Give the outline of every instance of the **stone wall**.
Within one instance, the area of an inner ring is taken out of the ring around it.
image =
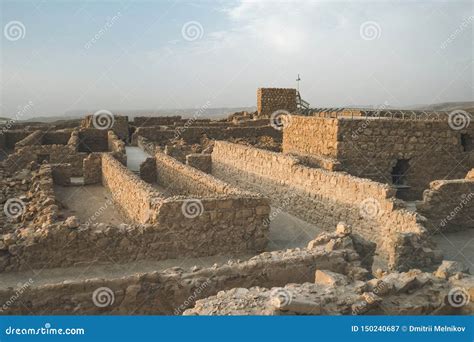
[[[426,229],[419,223],[420,219],[417,215],[404,209],[404,203],[394,198],[395,190],[391,189],[388,185],[356,177],[340,172],[332,172],[303,165],[294,157],[227,142],[216,141],[212,155],[212,174],[248,190],[257,191],[273,199],[272,206],[291,213],[320,227],[333,226],[340,221],[345,221],[351,224],[356,232],[368,239],[377,243],[378,253],[387,260],[391,268],[409,269],[411,267],[426,267],[439,260],[439,256],[430,249],[431,245],[426,236]]]
[[[172,116],[152,117],[148,117],[144,116],[146,117],[134,117],[133,121],[133,125],[137,127],[157,126],[164,125],[174,125],[175,122],[179,122],[183,119],[182,118],[181,116]]]
[[[335,159],[340,163],[340,169],[358,177],[362,177],[389,184],[393,183],[392,173],[398,173],[394,168],[398,162],[408,161],[407,170],[398,185],[400,198],[410,200],[419,199],[432,180],[450,178],[448,179],[462,178],[473,166],[473,152],[465,151],[461,143],[461,134],[467,134],[474,137],[474,125],[458,131],[451,129],[446,121],[409,120],[382,118],[362,118],[358,119],[340,118],[336,119],[298,116],[292,115],[289,126],[284,129],[283,144],[283,152],[306,156],[316,156]]]
[[[127,160],[125,144],[122,140],[120,140],[114,132],[110,130],[109,132],[108,130],[108,149],[117,160],[119,160],[122,164],[127,165]]]
[[[13,171],[16,171],[26,167],[29,163],[34,162],[41,163],[44,161],[55,164],[69,163],[71,166],[72,176],[80,177],[83,173],[83,160],[87,154],[82,152],[77,152],[75,145],[69,144],[73,140],[69,139],[68,145],[59,144],[47,145],[41,145],[43,133],[41,131],[37,131],[20,141],[16,143],[15,152],[9,155],[7,159],[3,162],[6,167]]]
[[[156,169],[156,162],[155,158],[149,157],[144,162],[140,164],[140,168],[139,172],[140,176],[141,179],[148,183],[155,183],[157,178]]]
[[[98,184],[102,182],[102,159],[100,153],[90,153],[83,161],[83,174],[84,184],[87,185],[94,184]]]
[[[108,151],[108,130],[102,130],[91,128],[82,128],[79,132],[79,151],[88,153],[95,152],[104,152]]]
[[[127,141],[129,136],[129,129],[128,118],[127,116],[115,115],[112,116],[106,113],[100,114],[95,117],[92,115],[88,115],[82,120],[81,125],[82,128],[102,130],[102,131],[106,131],[110,129],[122,140]],[[100,152],[99,150],[94,152]]]
[[[474,179],[469,179],[468,176],[464,179],[452,180],[439,180],[431,182],[429,188],[423,194],[423,201],[417,203],[417,211],[422,215],[428,219],[425,225],[432,233],[443,233],[468,229],[474,229]]]
[[[5,147],[8,149],[14,149],[16,143],[20,141],[30,135],[33,132],[22,129],[23,130],[9,130],[4,132],[3,134],[5,138]]]
[[[113,194],[114,200],[122,210],[126,217],[130,218],[131,221],[137,223],[149,223],[151,218],[151,214],[156,208],[157,203],[164,199],[150,185],[144,182],[136,175],[129,170],[111,155],[103,153],[101,166],[102,168],[102,183]]]
[[[188,144],[200,143],[201,138],[205,136],[210,139],[223,140],[242,138],[242,139],[255,138],[263,136],[269,136],[281,143],[282,137],[282,132],[270,126],[264,126],[262,127],[229,127],[224,129],[219,127],[188,127],[180,131],[172,129],[157,129],[157,127],[141,127],[136,130],[132,137],[132,144],[137,145],[138,137],[141,136],[160,145],[164,145],[176,137],[182,139]]]
[[[259,254],[247,261],[230,261],[226,264],[206,268],[194,267],[190,270],[184,270],[178,267],[170,269],[112,279],[96,278],[82,281],[76,280],[60,283],[36,286],[34,282],[12,303],[8,301],[16,292],[14,288],[0,290],[0,303],[10,303],[1,309],[3,314],[132,314],[181,315],[185,309],[193,306],[195,301],[235,287],[248,288],[255,286],[274,287],[294,283],[313,282],[315,269],[323,269],[350,275],[353,269],[358,269],[358,257],[353,249],[343,249],[327,250],[323,248],[299,249]],[[102,308],[97,307],[92,300],[94,291],[105,287],[110,289],[109,295],[114,297],[113,303]],[[148,251],[144,248],[139,251],[143,253]],[[131,253],[131,257],[136,254],[136,250]],[[92,253],[96,248],[92,250],[85,253]]]
[[[39,130],[36,130],[20,141],[18,141],[15,145],[15,151],[17,151],[22,148],[26,146],[37,145],[41,145],[41,144],[43,137],[43,132]]]
[[[43,135],[41,144],[44,145],[57,145],[55,144],[63,145],[67,145],[72,133],[72,130],[68,129],[67,130],[53,131],[49,131],[44,133]]]
[[[295,112],[297,108],[296,103],[296,89],[286,88],[258,88],[257,93],[257,110],[259,116],[265,116],[269,117],[272,113],[278,110],[285,110],[291,113]]]
[[[51,164],[52,174],[54,184],[62,185],[63,186],[67,186],[71,184],[71,180],[72,170],[71,164],[63,163],[61,164]]]
[[[209,154],[203,154],[193,153],[195,154],[190,154],[186,156],[186,165],[188,165],[206,173],[210,174],[212,170],[212,162],[211,155]]]

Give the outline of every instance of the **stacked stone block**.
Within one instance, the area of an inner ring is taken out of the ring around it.
[[[257,91],[257,106],[258,116],[265,117],[270,117],[272,113],[278,110],[285,110],[291,113],[295,112],[297,108],[296,101],[296,89],[288,88],[259,88]]]

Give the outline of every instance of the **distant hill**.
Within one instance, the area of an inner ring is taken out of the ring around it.
[[[469,112],[474,112],[474,101],[470,101],[466,102],[448,102],[435,104],[425,105],[420,105],[415,107],[414,109],[424,110],[443,111],[464,110],[471,111]]]

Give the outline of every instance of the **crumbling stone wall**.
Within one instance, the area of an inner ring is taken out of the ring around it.
[[[144,162],[140,164],[139,174],[141,179],[148,183],[155,183],[157,178],[156,169],[156,162],[155,158],[149,157]]]
[[[467,134],[474,137],[474,126],[469,126],[462,130],[454,130],[450,128],[447,121],[409,120],[382,118],[353,119],[345,118],[332,119],[328,118],[307,117],[292,115],[289,124],[284,128],[283,145],[283,152],[306,156],[311,156],[335,159],[340,162],[341,169],[355,176],[367,178],[392,185],[392,172],[398,160],[408,160],[409,167],[403,178],[405,184],[408,188],[399,191],[399,195],[404,199],[412,200],[420,198],[423,192],[433,180],[447,178],[462,178],[472,167],[472,156],[473,152],[465,151],[461,143],[461,134]],[[454,166],[453,160],[457,161]]]
[[[177,138],[182,139],[188,144],[200,143],[201,139],[205,136],[210,139],[223,140],[242,138],[243,139],[255,139],[262,136],[270,136],[276,141],[281,142],[282,138],[282,132],[270,126],[256,127],[229,127],[224,129],[219,127],[196,127],[192,126],[179,131],[175,129],[157,129],[157,127],[141,127],[136,130],[132,137],[132,144],[137,145],[138,137],[141,136],[159,145],[164,145],[173,139]]]
[[[119,115],[113,115],[113,123],[111,127],[106,127],[100,123],[100,119],[101,115],[98,115],[97,119],[94,119],[94,115],[88,115],[81,121],[81,126],[82,128],[102,130],[103,131],[112,130],[121,140],[127,141],[129,136],[129,128],[128,117]],[[106,125],[112,122],[112,117],[106,114],[105,113],[103,117],[107,119]],[[96,120],[96,126],[94,126],[94,120]],[[94,152],[100,152],[99,150]]]
[[[197,169],[184,164],[169,156],[160,152],[155,153],[156,164],[157,182],[170,190],[189,195],[213,197],[220,195],[233,195],[235,196],[244,195],[257,198],[262,197],[252,193],[243,191]]]
[[[417,203],[417,211],[422,215],[428,219],[425,225],[432,233],[443,233],[457,231],[474,228],[474,178],[470,179],[468,174],[465,179],[451,180],[439,180],[431,182],[429,189],[425,190],[423,197],[423,201]]]
[[[342,220],[351,224],[356,232],[368,239],[377,243],[377,248],[380,255],[388,260],[389,267],[405,269],[412,267],[426,267],[439,261],[439,255],[434,252],[427,238],[426,229],[421,225],[419,216],[404,209],[404,203],[394,198],[395,191],[385,184],[379,183],[338,172],[331,172],[321,169],[308,167],[299,163],[298,159],[290,156],[226,142],[216,141],[212,155],[212,174],[248,190],[258,191],[272,199],[274,207],[281,208],[318,226],[333,226]]]
[[[111,155],[104,153],[101,158],[102,176],[102,184],[109,189],[113,196],[115,201],[123,211],[126,217],[129,217],[133,222],[140,223],[149,223],[150,221],[152,212],[156,209],[157,202],[164,199],[150,185],[144,182],[137,176],[131,172]]]
[[[186,156],[186,165],[188,165],[206,173],[210,174],[212,169],[212,163],[211,154],[202,154],[193,153],[195,154],[190,154]]]
[[[20,130],[15,130],[11,129],[4,132],[3,133],[5,140],[5,148],[11,150],[15,149],[14,148],[16,143],[22,140],[31,134],[33,132],[22,129]]]
[[[358,254],[349,246],[330,249],[320,248],[267,252],[256,256],[247,261],[230,261],[226,264],[205,268],[194,266],[190,271],[176,267],[163,271],[159,271],[113,279],[89,279],[85,281],[70,281],[63,283],[35,286],[35,283],[13,303],[4,310],[3,314],[36,314],[40,312],[51,314],[130,314],[181,315],[184,310],[194,305],[196,300],[216,294],[221,291],[239,287],[266,286],[264,287],[283,286],[289,283],[300,283],[313,281],[316,268],[330,270],[351,276],[359,269]],[[112,305],[99,308],[92,303],[92,294],[100,287],[109,287],[115,296]],[[16,289],[2,289],[0,293],[0,303],[6,302]],[[157,245],[151,250],[145,246],[140,251],[144,253],[160,251]],[[132,250],[131,256],[137,252]],[[102,246],[102,239],[98,241]],[[109,249],[104,243],[104,248]]]
[[[125,144],[122,140],[120,140],[114,132],[110,130],[109,132],[108,130],[108,149],[117,160],[119,160],[122,164],[127,165],[127,160]]]
[[[181,116],[171,116],[153,117],[148,116],[144,117],[134,117],[133,122],[133,126],[140,127],[154,126],[167,125],[174,125],[175,122],[179,122],[183,119],[182,118]]]
[[[102,182],[102,158],[100,153],[90,153],[83,161],[83,177],[85,185],[98,184]]]
[[[285,110],[291,113],[295,112],[297,108],[296,101],[296,89],[286,88],[258,88],[257,93],[257,110],[259,116],[265,116],[269,117],[272,113],[278,110]]]
[[[91,128],[82,128],[79,132],[79,151],[88,153],[95,152],[108,152],[108,130],[102,130]]]

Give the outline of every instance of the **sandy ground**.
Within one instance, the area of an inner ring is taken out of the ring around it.
[[[75,216],[82,222],[88,222],[89,219],[93,223],[119,224],[128,222],[119,211],[111,199],[112,197],[109,191],[101,185],[73,186],[65,187],[55,185],[55,194],[57,199],[61,204],[61,213],[64,217]]]

